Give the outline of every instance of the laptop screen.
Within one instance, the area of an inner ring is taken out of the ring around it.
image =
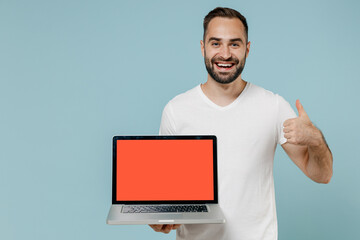
[[[161,202],[213,202],[217,201],[216,186],[216,136],[119,136],[114,138],[114,153],[113,203],[136,202],[152,203]]]

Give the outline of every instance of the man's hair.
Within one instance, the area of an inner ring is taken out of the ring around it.
[[[216,17],[230,18],[237,18],[241,21],[245,28],[246,38],[246,43],[248,39],[248,27],[247,22],[245,17],[237,11],[233,9],[229,8],[217,7],[211,11],[205,16],[203,24],[204,30],[203,40],[205,41],[205,37],[208,25],[211,20]]]

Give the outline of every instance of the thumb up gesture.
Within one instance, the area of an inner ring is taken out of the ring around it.
[[[319,131],[312,123],[310,119],[299,100],[296,100],[296,107],[298,111],[298,117],[286,120],[283,125],[284,136],[287,140],[287,142],[297,145],[317,145],[319,141],[318,136],[319,138]]]

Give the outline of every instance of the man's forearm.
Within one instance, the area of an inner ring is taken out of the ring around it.
[[[312,142],[308,146],[308,154],[307,171],[311,179],[319,183],[329,183],[333,172],[332,168],[333,162],[332,154],[329,148],[323,135],[319,129],[314,130],[314,137]]]

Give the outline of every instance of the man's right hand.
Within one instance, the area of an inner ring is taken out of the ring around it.
[[[168,234],[171,230],[175,230],[181,226],[181,224],[156,224],[152,225],[148,225],[155,231],[158,232],[160,232]]]

